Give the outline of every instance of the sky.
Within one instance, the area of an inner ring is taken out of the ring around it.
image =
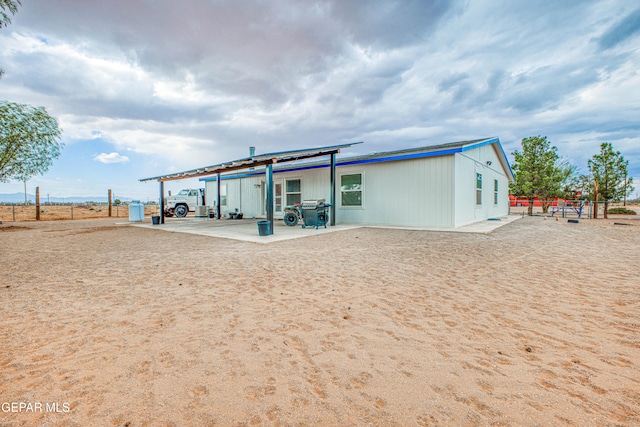
[[[59,197],[104,196],[110,188],[116,196],[155,201],[160,195],[156,181],[141,183],[139,179],[211,165],[248,156],[250,145],[260,153],[364,141],[340,154],[347,156],[497,136],[510,160],[524,137],[546,135],[561,156],[586,174],[588,159],[599,152],[601,143],[608,142],[627,159],[639,193],[640,183],[640,4],[636,0],[602,1],[574,0],[397,0],[258,1],[224,0],[25,0],[8,26],[0,29],[0,66],[6,71],[0,82],[0,99],[43,107],[60,122],[65,146],[49,171],[26,182],[28,191]],[[24,192],[23,182],[0,183],[0,193]],[[196,181],[167,182],[165,190],[204,185]]]

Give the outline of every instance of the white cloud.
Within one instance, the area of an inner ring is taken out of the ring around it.
[[[276,2],[187,2],[177,15],[173,2],[132,0],[118,8],[107,2],[31,0],[21,7],[12,24],[0,33],[0,63],[6,73],[2,80],[2,98],[43,106],[60,121],[66,146],[98,139],[112,145],[92,152],[117,150],[90,158],[103,162],[124,161],[120,153],[134,153],[128,166],[138,174],[140,165],[153,165],[152,175],[173,167],[184,170],[246,156],[249,145],[265,152],[361,140],[360,153],[480,137],[499,136],[508,153],[517,148],[522,137],[545,134],[565,155],[581,165],[601,141],[613,142],[629,159],[639,158],[640,55],[632,44],[637,36],[638,6],[625,0],[556,2],[552,4],[504,0],[412,1],[371,0],[365,4],[332,0],[312,3],[287,0]],[[635,175],[640,174],[640,167],[632,165]]]
[[[116,152],[108,153],[102,153],[94,157],[94,160],[107,164],[118,163],[124,163],[129,161],[129,158],[120,154]]]

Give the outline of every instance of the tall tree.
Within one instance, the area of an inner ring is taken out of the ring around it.
[[[0,183],[12,179],[24,181],[35,175],[45,173],[53,162],[60,154],[63,144],[60,140],[61,136],[61,130],[56,119],[50,116],[43,107],[36,107],[4,101],[0,101]],[[0,29],[11,22],[10,14],[14,15],[21,4],[21,0],[0,0]],[[0,68],[0,78],[4,72]]]
[[[18,6],[21,5],[21,0],[0,0],[0,28],[10,23],[11,21],[9,14],[14,15],[17,11]]]
[[[18,5],[21,5],[21,0],[0,0],[0,28],[9,24],[11,21],[9,14],[14,15],[17,11]],[[4,69],[0,68],[0,79],[4,73]]]
[[[56,119],[50,116],[43,107],[36,107],[4,101],[0,101],[0,182],[7,181],[12,179],[24,181],[35,175],[46,173],[55,158],[59,157],[63,144],[60,140],[61,136],[61,130]]]
[[[628,177],[628,163],[619,151],[614,151],[611,143],[606,142],[601,144],[601,149],[600,153],[593,156],[588,162],[589,171],[592,176],[592,181],[598,184],[598,197],[604,200],[605,207],[604,212],[604,217],[607,218],[607,213],[609,202],[622,199],[633,191],[633,178]]]
[[[510,190],[513,195],[526,197],[529,201],[537,198],[543,200],[543,212],[548,212],[549,200],[562,195],[575,172],[575,167],[567,162],[560,159],[557,153],[557,147],[551,145],[546,136],[536,136],[522,139],[522,153],[517,150],[513,152],[514,162],[512,169],[514,173],[514,179],[510,186]],[[533,203],[529,202],[528,210],[529,215],[533,214]]]

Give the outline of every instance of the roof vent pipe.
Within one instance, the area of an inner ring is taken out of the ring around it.
[[[253,158],[255,155],[255,148],[254,146],[250,146],[249,149],[249,154],[250,158]],[[256,168],[251,167],[249,170],[252,171]]]

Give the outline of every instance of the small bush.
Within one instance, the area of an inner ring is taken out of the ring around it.
[[[636,215],[636,211],[628,209],[624,207],[615,207],[617,208],[612,208],[607,211],[608,214],[617,214],[632,215]]]

